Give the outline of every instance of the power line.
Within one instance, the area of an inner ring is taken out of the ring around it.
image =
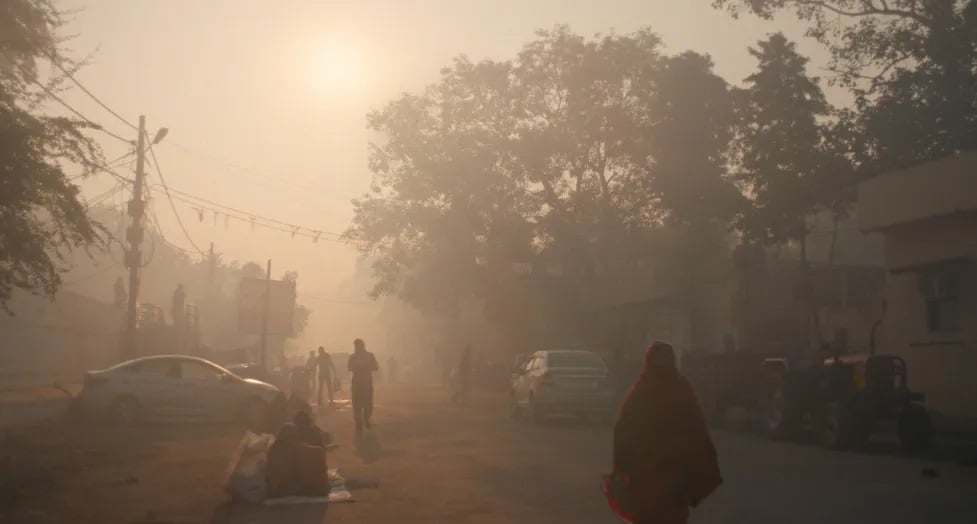
[[[184,235],[190,244],[200,255],[206,255],[193,240],[186,228],[178,212],[171,196],[162,171],[157,160],[154,149],[150,145],[149,150],[154,166],[159,176],[172,210]]]
[[[104,109],[128,126],[133,129],[139,129],[131,122],[123,117],[107,105],[89,90],[68,71],[55,56],[49,56],[50,61],[59,69],[78,87]]]
[[[343,239],[341,234],[300,226],[246,211],[222,204],[175,189],[163,187],[163,191],[167,191],[173,200],[177,200],[192,206],[200,211],[206,210],[255,225],[291,234],[293,236],[301,236],[315,241],[322,240],[343,243],[356,243],[361,239]],[[152,189],[163,186],[154,185]]]
[[[280,184],[288,185],[300,190],[322,193],[321,188],[316,188],[282,179],[281,177],[259,172],[255,170],[227,160],[219,158],[211,154],[199,151],[184,145],[174,142],[166,142],[191,155],[206,159],[223,166],[228,172],[237,171]],[[355,197],[334,194],[332,195],[344,199],[351,199]]]
[[[369,301],[359,301],[339,299],[335,299],[313,295],[305,294],[301,294],[296,295],[301,298],[305,298],[325,302],[345,304],[369,305],[376,303]]]
[[[101,268],[87,275],[61,284],[68,286],[78,284],[89,280],[104,273],[113,268],[118,266],[120,264],[116,261],[114,261],[109,265]]]
[[[12,64],[13,64],[33,83],[40,87],[44,92],[93,128],[102,132],[127,144],[131,144],[131,140],[122,137],[106,129],[101,125],[96,123],[74,108],[58,96],[47,86],[38,80],[28,71],[27,71],[4,50],[0,48],[0,53]]]
[[[117,167],[121,166],[121,162],[133,156],[134,152],[131,151],[113,159],[108,161],[101,165],[97,165],[93,166],[96,172],[99,171],[105,171],[107,167]],[[68,178],[69,181],[74,181],[82,178],[89,174],[87,171],[82,173]]]
[[[108,190],[94,197],[90,200],[85,201],[89,207],[97,205],[103,201],[111,197],[116,193],[121,190],[125,187],[123,184],[119,183]]]

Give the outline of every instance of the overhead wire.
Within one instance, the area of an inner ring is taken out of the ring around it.
[[[339,299],[335,299],[313,295],[300,293],[295,296],[302,298],[305,298],[325,302],[343,304],[348,304],[367,305],[374,304],[374,302],[368,301],[360,301]]]
[[[86,123],[93,128],[127,144],[131,144],[131,140],[124,138],[119,135],[104,128],[102,125],[95,122],[66,102],[56,94],[46,85],[38,80],[21,66],[4,50],[0,48],[0,53],[12,64],[13,64],[34,84],[40,87],[45,93]]]
[[[105,273],[109,270],[119,266],[120,265],[118,261],[114,261],[108,265],[98,269],[91,273],[79,278],[70,281],[62,282],[62,285],[69,286],[81,283],[90,280],[95,277]]]
[[[104,109],[112,115],[128,126],[133,129],[138,129],[138,127],[115,111],[106,104],[88,89],[78,80],[74,77],[73,73],[68,71],[55,56],[49,54],[48,58],[58,69],[78,87],[93,100]]]
[[[317,193],[322,193],[321,188],[316,188],[286,180],[279,177],[264,173],[218,157],[208,153],[196,150],[188,146],[175,142],[167,142],[167,143],[191,155],[206,159],[216,164],[223,166],[228,172],[235,171],[241,172],[279,184],[287,185],[305,191],[311,191]],[[345,195],[332,194],[335,196],[345,199],[352,199],[353,197]]]
[[[175,207],[174,200],[180,200],[185,203],[199,207],[204,203],[221,209],[226,216],[230,212],[243,216],[235,217],[253,223],[257,220],[266,221],[265,227],[289,233],[293,236],[301,236],[309,238],[316,242],[320,239],[348,244],[362,242],[362,240],[345,238],[340,234],[299,226],[275,219],[244,211],[170,188],[166,183],[153,148],[149,145],[148,150],[161,181],[163,190],[186,238],[199,254],[205,254],[195,243],[187,230],[183,221]],[[45,93],[94,129],[129,145],[133,145],[134,141],[123,137],[105,128],[76,109],[61,98],[49,87],[38,80],[15,61],[1,48],[0,53],[19,68],[30,81],[42,89]],[[62,71],[71,81],[100,106],[129,127],[139,129],[135,125],[110,107],[82,83],[55,58],[51,58],[52,63]],[[175,146],[189,153],[208,158],[227,167],[296,187],[307,191],[318,190],[304,185],[281,180],[192,149],[175,143]],[[131,156],[135,153],[131,151],[110,161],[94,166],[125,184],[133,185],[135,181],[113,170],[113,164]],[[171,192],[182,196],[174,197]],[[81,175],[70,180],[78,179]],[[157,219],[157,228],[160,232]]]
[[[165,188],[155,184],[152,189],[167,192],[172,199],[189,205],[200,211],[208,211],[265,228],[288,233],[292,235],[311,239],[315,242],[321,240],[346,244],[354,244],[363,242],[363,239],[345,238],[341,234],[293,224],[236,208],[169,187]]]
[[[184,235],[192,247],[201,255],[205,255],[204,251],[194,242],[177,210],[172,198],[170,191],[165,181],[164,175],[160,167],[159,163],[155,154],[155,150],[150,145],[149,150],[153,163],[161,182],[168,200],[179,225]]]

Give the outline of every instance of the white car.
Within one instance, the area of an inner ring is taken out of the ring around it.
[[[533,354],[513,373],[510,403],[512,416],[517,417],[527,413],[533,420],[539,420],[551,414],[566,414],[606,419],[610,417],[613,399],[613,389],[609,370],[600,355],[587,351],[564,350],[560,351],[540,351]]]
[[[201,358],[174,355],[145,357],[125,362],[104,370],[87,372],[79,400],[83,413],[107,414],[114,423],[127,424],[151,418],[191,418],[232,421],[237,420],[251,424],[258,424],[262,422],[269,406],[283,393],[273,385],[253,379],[242,378],[216,364]]]

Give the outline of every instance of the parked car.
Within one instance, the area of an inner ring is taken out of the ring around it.
[[[514,418],[525,414],[537,421],[551,414],[566,414],[580,416],[595,416],[605,420],[610,416],[613,399],[613,386],[607,365],[598,354],[586,351],[540,351],[533,354],[514,373],[512,378],[511,411]]]
[[[237,420],[250,424],[259,424],[263,421],[268,408],[282,393],[277,387],[261,381],[242,377],[208,360],[187,356],[151,356],[128,361],[103,370],[87,372],[79,400],[83,413],[104,414],[114,423],[129,424],[151,418],[188,418],[227,420]]]

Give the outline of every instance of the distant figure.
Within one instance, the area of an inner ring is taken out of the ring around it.
[[[121,307],[123,307],[127,304],[128,300],[127,293],[124,281],[121,277],[117,278],[114,284],[114,305]]]
[[[305,364],[306,377],[309,382],[309,385],[313,393],[315,392],[316,384],[316,357],[314,349],[313,351],[310,351],[309,356]]]
[[[365,344],[362,339],[355,339],[354,344],[354,353],[349,357],[348,369],[351,374],[351,388],[352,406],[357,436],[361,434],[364,429],[370,430],[373,407],[373,373],[380,369],[374,355],[366,350]]]
[[[646,352],[644,369],[624,400],[614,428],[613,474],[606,480],[605,489],[615,510],[621,518],[636,523],[687,523],[690,508],[696,506],[722,483],[716,452],[700,408],[689,383],[677,370],[675,353],[671,345],[655,341]],[[623,500],[615,498],[608,487],[611,483],[624,493]]]
[[[176,325],[183,325],[186,319],[185,306],[185,292],[182,284],[179,284],[174,292],[172,300],[172,311],[171,311],[173,323]]]
[[[322,405],[323,388],[324,386],[328,389],[329,406],[335,406],[334,395],[335,390],[333,386],[336,378],[338,378],[334,364],[330,356],[321,345],[318,349],[318,355],[316,359],[318,375],[318,392],[317,401],[320,406]]]
[[[471,388],[473,369],[472,351],[471,346],[466,346],[462,352],[462,356],[457,368],[457,379],[458,383],[457,390],[455,394],[455,400],[464,402],[468,400]]]
[[[396,379],[398,368],[398,363],[395,357],[392,354],[388,359],[387,367],[388,373],[389,383],[393,385],[396,381]]]

